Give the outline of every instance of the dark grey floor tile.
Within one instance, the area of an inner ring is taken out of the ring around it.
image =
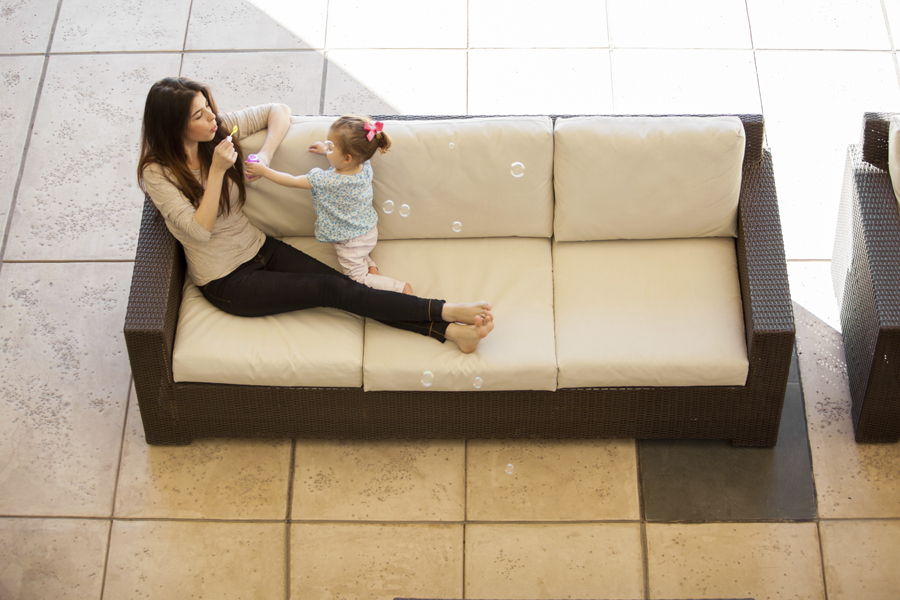
[[[788,383],[778,442],[774,448],[735,448],[728,441],[654,440],[640,442],[641,481],[645,518],[649,521],[732,521],[755,520],[796,520],[815,519],[817,511],[802,394],[799,383]]]

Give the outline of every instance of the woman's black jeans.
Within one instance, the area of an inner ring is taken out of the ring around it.
[[[234,271],[199,288],[205,297],[216,307],[230,314],[249,317],[270,315],[316,307],[338,308],[361,316],[375,319],[391,326],[429,336],[443,342],[448,324],[440,318],[444,300],[426,299],[399,293],[368,288],[304,253],[283,242],[267,236],[264,244],[254,258],[237,267]]]

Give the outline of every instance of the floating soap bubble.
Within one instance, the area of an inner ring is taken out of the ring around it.
[[[514,472],[514,464],[510,463],[506,465],[506,467],[505,471],[508,475],[512,475]]]
[[[430,387],[434,381],[434,377],[433,373],[429,371],[424,371],[422,377],[422,384],[426,387]]]
[[[454,232],[458,233],[462,230],[462,225],[460,221],[455,221],[453,224],[452,228]]]
[[[330,154],[333,153],[334,149],[334,145],[332,141],[328,140],[327,139],[324,143],[325,150],[326,154]]]
[[[455,143],[451,142],[449,144],[449,148],[452,149],[456,148],[455,147]]]
[[[409,216],[410,212],[410,206],[406,204],[402,204],[399,209],[399,212],[401,216],[405,217]]]
[[[475,377],[473,382],[473,386],[477,389],[481,389],[483,384],[483,379],[480,377]]]
[[[385,214],[389,214],[393,212],[394,206],[394,202],[391,200],[386,200],[383,204],[383,210]]]
[[[525,168],[524,164],[520,162],[515,162],[511,164],[511,173],[514,177],[519,178],[524,177]]]

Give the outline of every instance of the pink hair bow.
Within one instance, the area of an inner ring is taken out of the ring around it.
[[[367,123],[364,124],[364,129],[368,132],[367,136],[367,140],[371,142],[374,138],[377,132],[381,132],[383,129],[383,123],[379,121],[373,124]]]

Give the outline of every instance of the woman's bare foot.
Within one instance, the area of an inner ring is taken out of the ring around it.
[[[378,275],[379,273],[377,266],[370,266],[368,270],[369,273],[374,275]]]
[[[447,322],[471,325],[476,324],[476,317],[486,318],[492,315],[490,311],[492,307],[490,302],[484,301],[469,303],[445,303],[442,309],[442,319]]]
[[[413,295],[413,292],[410,284],[409,283],[405,283],[402,293],[405,294],[409,295]]]
[[[475,351],[481,341],[493,330],[494,326],[493,317],[489,315],[485,317],[476,316],[474,325],[464,325],[456,323],[452,323],[447,327],[446,334],[446,338],[456,343],[462,352],[467,354]]]

